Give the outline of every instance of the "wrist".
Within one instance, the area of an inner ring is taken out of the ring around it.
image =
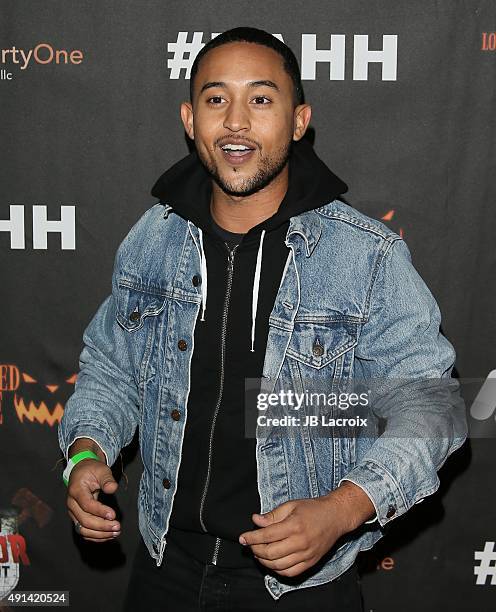
[[[87,450],[91,451],[96,454],[101,461],[106,464],[106,457],[99,445],[91,438],[77,438],[69,448],[68,455],[69,459],[77,454],[82,451]]]
[[[67,465],[63,472],[62,477],[65,485],[69,487],[69,481],[71,472],[75,468],[77,464],[88,459],[96,460],[97,461],[101,461],[96,454],[92,451],[86,449],[79,452],[69,458]]]
[[[321,498],[324,502],[339,508],[338,514],[341,519],[341,526],[344,535],[345,534],[355,530],[366,521],[375,516],[375,508],[370,498],[361,487],[350,481],[345,480],[334,490],[325,495]]]

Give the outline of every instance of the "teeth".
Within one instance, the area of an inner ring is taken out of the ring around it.
[[[249,150],[250,148],[243,145],[228,144],[224,146],[221,148],[224,150]]]

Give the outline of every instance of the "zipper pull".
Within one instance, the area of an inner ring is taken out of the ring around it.
[[[226,242],[223,243],[225,244],[229,254],[228,256],[228,260],[230,269],[234,268],[233,267],[234,254],[239,245],[235,245],[232,250]]]

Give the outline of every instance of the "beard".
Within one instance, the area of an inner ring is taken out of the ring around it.
[[[261,154],[255,174],[247,178],[230,181],[220,176],[216,162],[206,158],[197,150],[198,156],[202,164],[211,177],[226,194],[233,196],[247,196],[257,192],[273,181],[285,167],[288,161],[292,151],[293,139],[284,145],[273,154],[265,156]],[[238,169],[234,166],[234,172]]]

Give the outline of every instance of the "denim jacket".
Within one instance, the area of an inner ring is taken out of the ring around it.
[[[401,237],[382,224],[337,199],[319,208],[291,217],[286,239],[288,257],[271,315],[263,372],[265,391],[295,387],[298,381],[335,384],[357,377],[365,379],[449,379],[449,393],[435,405],[435,426],[444,435],[428,435],[433,425],[426,417],[426,404],[414,393],[397,394],[393,400],[374,412],[388,421],[383,435],[376,426],[373,436],[315,438],[311,427],[301,427],[293,437],[257,438],[256,457],[262,514],[289,500],[322,496],[349,479],[364,490],[373,502],[377,515],[339,541],[316,572],[298,584],[288,584],[267,573],[265,586],[276,601],[284,592],[332,581],[349,568],[360,551],[369,549],[384,535],[387,524],[436,491],[440,483],[437,473],[448,457],[466,441],[467,429],[458,381],[451,376],[456,354],[450,342],[440,333],[440,312],[436,301],[414,267],[408,247]],[[112,277],[112,292],[99,307],[83,334],[84,347],[80,356],[80,370],[73,395],[68,399],[58,431],[59,444],[67,460],[68,447],[79,437],[90,437],[102,448],[109,466],[114,464],[122,447],[130,443],[139,425],[139,442],[144,469],[140,481],[138,499],[139,529],[150,554],[161,566],[179,468],[187,410],[194,331],[201,305],[201,288],[191,284],[191,278],[200,272],[199,228],[173,212],[169,206],[158,203],[150,207],[133,226],[117,250]],[[169,415],[178,406],[186,417],[176,421]],[[314,351],[314,338],[318,337],[324,350]],[[402,436],[386,435],[396,431]]]

